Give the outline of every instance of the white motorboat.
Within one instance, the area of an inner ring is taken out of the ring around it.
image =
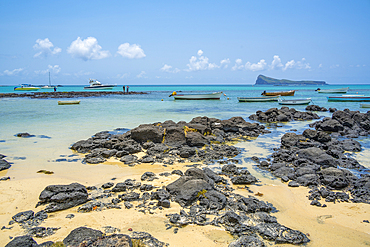
[[[281,105],[306,105],[310,103],[311,102],[311,98],[299,99],[284,99],[280,97],[278,100],[278,103]]]
[[[95,79],[90,79],[89,81],[90,85],[83,88],[86,89],[104,89],[108,90],[109,89],[113,89],[114,85],[106,85],[100,84],[102,83]]]
[[[173,92],[170,96],[170,97],[173,96],[175,100],[219,100],[222,94],[222,92],[207,93],[199,94],[178,94],[175,92]]]
[[[263,102],[274,101],[278,101],[279,96],[263,96],[259,97],[238,97],[238,101],[241,102]]]
[[[347,92],[349,89],[349,87],[344,87],[346,88],[330,89],[321,89],[319,88],[314,91],[317,91],[319,93],[347,93]]]

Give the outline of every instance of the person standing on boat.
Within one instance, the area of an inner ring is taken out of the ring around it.
[[[56,92],[56,87],[54,87],[54,92]]]
[[[125,92],[126,88],[125,90],[126,86],[124,84],[123,89],[124,94]]]
[[[127,94],[129,91],[129,86],[125,87],[127,88]]]

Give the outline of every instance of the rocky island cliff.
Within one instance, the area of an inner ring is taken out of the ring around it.
[[[294,81],[285,79],[281,79],[281,80],[268,77],[263,75],[259,75],[257,78],[255,85],[270,85],[275,86],[296,85],[326,85],[328,84],[324,81]]]

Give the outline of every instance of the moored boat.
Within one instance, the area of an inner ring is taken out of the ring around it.
[[[349,89],[349,87],[344,87],[346,88],[330,89],[321,89],[319,88],[314,91],[317,91],[319,93],[347,93],[347,92]]]
[[[263,102],[274,101],[278,101],[279,96],[263,96],[259,97],[238,97],[238,101],[241,102]]]
[[[170,96],[170,97],[173,96],[175,100],[219,100],[222,94],[222,92],[207,93],[197,94],[178,94],[175,92],[173,92]]]
[[[92,90],[99,89],[113,89],[114,85],[108,85],[100,84],[102,83],[95,79],[90,79],[89,81],[90,85],[83,88],[86,89],[94,89]]]
[[[279,104],[282,105],[306,105],[310,103],[311,102],[311,98],[299,99],[287,99],[279,98],[278,101]]]
[[[56,86],[52,86],[51,84],[50,75],[50,71],[49,74],[49,85],[45,85],[40,88],[43,89],[56,89]]]
[[[289,90],[289,91],[273,92],[268,92],[264,91],[261,95],[266,96],[294,96],[294,94],[296,90]]]
[[[30,84],[21,84],[21,86],[19,87],[15,87],[14,90],[17,91],[37,91],[41,88],[33,86]]]
[[[66,101],[58,101],[58,105],[71,105],[80,104],[80,100],[70,100]]]
[[[370,108],[370,104],[362,103],[364,104],[360,104],[360,107],[363,108]]]
[[[360,95],[343,95],[341,96],[331,96],[327,97],[328,101],[343,102],[366,102],[370,101],[370,96]]]

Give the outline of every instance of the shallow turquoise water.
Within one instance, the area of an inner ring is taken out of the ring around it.
[[[270,108],[276,107],[280,108],[277,102],[247,103],[239,103],[236,97],[258,96],[264,91],[281,91],[293,89],[298,90],[293,98],[312,98],[314,104],[328,108],[333,107],[342,110],[346,108],[363,112],[368,110],[360,108],[360,103],[352,102],[328,102],[325,94],[320,94],[314,91],[318,86],[296,87],[269,87],[234,85],[235,86],[217,85],[213,86],[130,86],[130,91],[137,91],[146,92],[148,94],[111,96],[80,98],[80,105],[57,105],[58,99],[1,98],[0,99],[0,153],[8,156],[7,160],[16,164],[8,171],[0,171],[0,176],[17,174],[23,166],[32,164],[37,169],[44,169],[49,166],[55,170],[53,161],[61,157],[71,155],[70,145],[79,140],[86,139],[97,132],[119,128],[133,128],[143,123],[161,122],[166,120],[181,121],[189,121],[196,116],[205,116],[226,119],[236,116],[241,116],[248,121],[248,116],[259,110],[265,111]],[[168,96],[172,91],[201,92],[208,92],[223,91],[227,96],[222,96],[221,100],[177,101]],[[351,85],[348,94],[359,94],[370,95],[370,85]],[[83,86],[66,86],[58,88],[58,91],[83,91]],[[20,138],[13,136],[21,132],[27,132],[36,136],[31,138]],[[12,87],[0,87],[0,93],[14,92]],[[280,135],[289,130],[290,123],[278,130]],[[308,123],[296,125],[300,134]],[[319,112],[320,117],[331,116],[329,112]],[[344,87],[345,85],[327,86],[320,88],[335,88]],[[363,138],[364,148],[368,148],[368,138]],[[293,106],[298,110],[304,111],[307,106]],[[118,87],[113,90],[122,90],[122,87]],[[78,165],[81,165],[81,161],[77,161]]]

